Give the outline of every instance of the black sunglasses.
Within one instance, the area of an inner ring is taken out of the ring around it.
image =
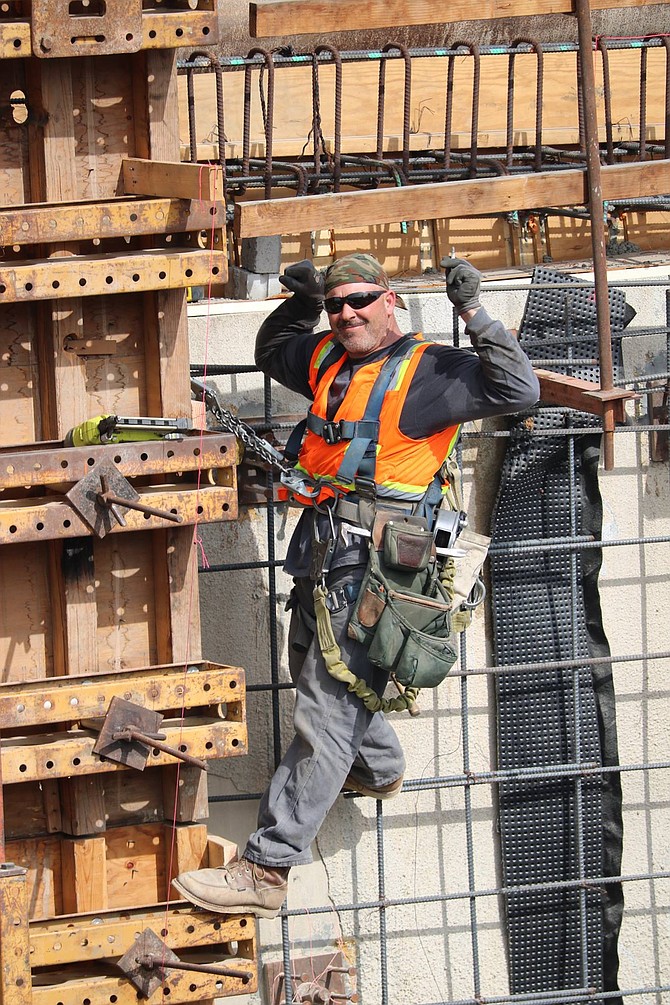
[[[328,313],[333,314],[341,313],[345,303],[355,310],[360,310],[369,306],[387,292],[385,289],[372,292],[358,292],[352,293],[344,297],[333,297],[325,299],[325,308]]]

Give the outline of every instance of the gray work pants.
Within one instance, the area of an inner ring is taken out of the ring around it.
[[[358,697],[327,672],[315,633],[311,580],[298,579],[292,594],[292,614],[289,632],[290,671],[296,686],[294,717],[295,736],[274,775],[260,803],[257,831],[249,838],[244,854],[250,861],[274,867],[286,867],[312,862],[311,845],[352,768],[356,777],[370,786],[381,787],[396,780],[404,773],[405,761],[397,736],[382,712],[370,713]],[[366,648],[347,636],[346,628],[352,605],[331,615],[333,631],[346,665],[381,695],[389,675],[368,663]],[[357,566],[334,570],[328,581],[329,588],[360,582],[365,569]]]

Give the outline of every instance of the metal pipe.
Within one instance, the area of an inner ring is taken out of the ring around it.
[[[589,0],[575,0],[579,42],[579,62],[581,67],[582,95],[587,162],[588,200],[591,225],[591,237],[595,282],[597,323],[600,364],[600,386],[602,390],[611,390],[613,386],[613,368],[609,296],[607,277],[605,231],[597,116],[595,94],[595,76],[593,62],[592,28]],[[603,417],[603,453],[605,470],[610,470],[614,467],[613,444],[614,419],[612,409],[607,408]]]

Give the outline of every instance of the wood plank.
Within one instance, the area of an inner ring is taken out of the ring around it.
[[[349,30],[361,31],[375,28],[447,23],[552,14],[569,14],[573,12],[572,0],[487,0],[474,8],[467,0],[458,0],[446,6],[438,0],[371,0],[362,8],[356,0],[253,0],[250,4],[250,36],[257,37],[313,34],[317,25],[320,33],[337,32]],[[618,9],[647,6],[646,0],[591,0],[591,9]]]
[[[174,893],[169,885],[172,879],[181,873],[206,867],[208,862],[207,842],[208,838],[206,824],[164,824],[166,861],[166,874],[168,878],[168,887],[164,893],[164,898],[168,900],[174,897]]]
[[[29,892],[27,874],[0,864],[0,1005],[32,1005],[32,990],[29,937]]]
[[[441,183],[385,189],[241,203],[235,209],[235,234],[239,238],[312,231],[327,227],[359,227],[362,219],[368,225],[388,223],[406,219],[429,220],[509,212],[526,209],[586,205],[588,197],[585,171],[568,169],[564,171]],[[646,196],[670,190],[670,160],[602,167],[602,187],[604,200]]]
[[[76,913],[107,909],[106,854],[106,841],[103,835],[97,837],[75,838],[64,838],[61,845],[62,873],[61,871],[63,909],[65,913]]]
[[[165,860],[166,838],[162,823],[109,829],[106,834],[107,852],[108,900],[110,907],[116,908],[155,904],[165,899],[166,885],[166,869]]]
[[[200,203],[214,204],[224,199],[221,168],[217,166],[198,164],[145,160],[138,158],[126,158],[122,163],[124,194],[175,198],[194,200]]]
[[[96,778],[90,777],[74,777],[62,779],[60,783],[62,826],[64,833],[74,836],[89,836],[104,833],[107,825],[105,799],[103,787]],[[74,913],[88,909],[83,907],[73,907]],[[97,904],[89,909],[102,906]],[[70,909],[66,906],[65,911]]]
[[[25,840],[14,840],[7,842],[7,859],[27,870],[28,899],[29,903],[29,918],[34,919],[52,917],[62,913],[61,866],[61,838],[55,835]]]
[[[195,766],[183,763],[164,768],[162,774],[164,819],[176,823],[189,823],[207,819],[209,814],[207,774]]]
[[[53,611],[48,578],[48,565],[43,544],[32,543],[14,548],[3,549],[0,568],[0,681],[35,680],[51,676],[54,671],[54,658],[51,626]]]

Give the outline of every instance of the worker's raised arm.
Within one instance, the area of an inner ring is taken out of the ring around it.
[[[257,335],[255,349],[255,362],[259,369],[290,389],[309,397],[311,393],[308,381],[309,363],[316,339],[311,337],[319,323],[324,303],[323,278],[310,261],[306,260],[288,267],[279,278],[283,286],[294,295],[284,300],[263,322]]]

